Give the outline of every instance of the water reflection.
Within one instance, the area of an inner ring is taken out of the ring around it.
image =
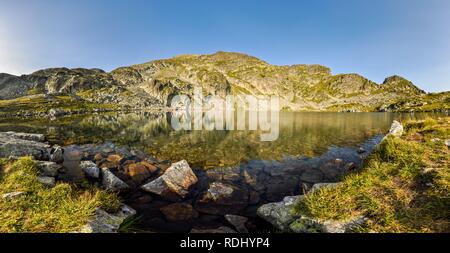
[[[281,112],[279,116],[279,138],[272,142],[264,142],[260,140],[261,131],[231,131],[223,130],[211,131],[185,130],[175,131],[171,126],[171,114],[131,113],[115,113],[71,116],[51,121],[44,119],[0,119],[0,131],[20,131],[46,134],[50,141],[62,145],[111,142],[145,150],[159,159],[175,160],[186,159],[191,165],[201,167],[230,166],[253,160],[275,160],[280,159],[287,155],[294,156],[315,156],[326,152],[330,146],[349,147],[354,147],[375,136],[386,132],[394,119],[404,120],[413,118],[436,117],[441,115],[420,113],[410,114],[378,113],[316,113],[294,112]]]

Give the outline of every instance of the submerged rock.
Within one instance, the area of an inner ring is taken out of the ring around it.
[[[283,201],[278,202],[270,203],[263,205],[257,209],[257,215],[270,223],[280,230],[286,232],[290,232],[290,224],[300,217],[291,211],[291,210],[296,201],[304,197],[304,194],[299,196],[289,196],[284,198]]]
[[[248,220],[248,218],[242,216],[236,215],[227,214],[226,216],[225,214],[225,219],[232,225],[236,228],[237,232],[242,233],[248,233],[248,230],[245,225]]]
[[[124,191],[129,189],[130,187],[124,182],[116,176],[107,168],[102,168],[102,184],[104,188],[108,190],[119,191]]]
[[[91,161],[83,161],[80,163],[80,167],[81,169],[85,174],[88,177],[96,179],[99,178],[100,174],[100,170],[96,164]]]
[[[202,194],[195,204],[195,207],[198,211],[209,214],[218,214],[222,215],[229,214],[233,214],[237,213],[248,205],[248,189],[227,183],[218,182],[214,182],[209,185],[208,190]]]
[[[191,204],[187,203],[175,203],[164,207],[159,210],[164,214],[164,215],[168,221],[176,222],[177,221],[183,221],[190,220],[194,219],[198,217],[198,212],[193,208]]]
[[[113,233],[118,232],[121,224],[128,218],[135,215],[136,211],[130,207],[126,205],[122,204],[119,208],[118,212],[112,214],[107,212],[100,208],[96,209],[95,215],[91,221],[90,221],[77,232],[84,233]]]
[[[179,198],[185,198],[189,193],[189,188],[198,182],[198,179],[186,161],[182,159],[182,161],[172,164],[164,173],[164,174],[151,182],[140,187],[145,191],[157,194],[161,196],[170,200],[176,200]]]
[[[198,229],[194,228],[189,232],[192,233],[226,233],[236,233],[236,231],[230,228],[225,226],[222,226],[217,228],[211,229]]]

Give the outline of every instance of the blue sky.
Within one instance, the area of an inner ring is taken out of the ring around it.
[[[272,64],[283,65],[302,63],[318,63],[332,68],[333,73],[358,73],[378,83],[383,81],[385,77],[395,74],[402,75],[427,91],[450,90],[450,0],[342,0],[278,1],[234,0],[220,1],[208,0],[174,1],[130,0],[126,1],[108,0],[0,0],[0,72],[19,74],[28,73],[42,68],[62,66],[73,67],[96,67],[109,70],[119,67],[182,54],[194,54],[213,53],[217,51],[230,51],[243,52],[260,58]]]

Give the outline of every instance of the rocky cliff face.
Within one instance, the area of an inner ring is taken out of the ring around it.
[[[219,52],[211,55],[182,55],[170,59],[158,60],[142,64],[119,68],[109,73],[96,69],[75,69],[59,68],[42,70],[19,77],[0,73],[0,99],[10,99],[39,93],[52,94],[68,94],[75,95],[90,102],[101,103],[114,103],[136,107],[167,106],[174,95],[181,94],[192,94],[194,86],[201,86],[205,94],[224,96],[230,94],[277,95],[282,99],[281,106],[286,109],[299,110],[360,111],[371,111],[383,108],[402,100],[420,97],[425,93],[407,80],[397,76],[387,78],[383,84],[377,84],[357,74],[332,75],[329,68],[317,65],[274,66],[254,57],[238,53]]]

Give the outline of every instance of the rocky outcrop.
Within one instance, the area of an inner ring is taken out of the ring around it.
[[[182,55],[170,59],[158,60],[126,67],[122,67],[108,73],[98,69],[80,69],[56,68],[40,70],[29,75],[15,76],[0,73],[0,99],[11,99],[33,94],[59,94],[70,95],[82,101],[100,104],[115,104],[130,108],[144,108],[168,106],[172,97],[179,94],[193,95],[193,87],[202,87],[206,94],[223,96],[230,94],[276,95],[281,98],[281,107],[296,110],[300,109],[342,111],[372,111],[403,100],[420,101],[424,92],[405,79],[397,76],[387,78],[381,86],[357,74],[344,74],[332,76],[330,68],[318,65],[274,66],[254,57],[240,53],[222,52],[208,55]],[[60,114],[52,111],[50,115]]]
[[[126,205],[122,204],[119,209],[116,213],[109,213],[100,208],[96,209],[94,217],[84,226],[80,230],[75,232],[84,233],[113,233],[118,232],[121,224],[127,219],[135,215],[136,211],[130,207]]]
[[[171,200],[176,200],[181,198],[185,198],[189,193],[189,188],[197,183],[198,179],[186,161],[184,160],[173,164],[165,171],[163,175],[154,180],[149,183],[142,186],[141,188],[145,191],[150,192]]]

